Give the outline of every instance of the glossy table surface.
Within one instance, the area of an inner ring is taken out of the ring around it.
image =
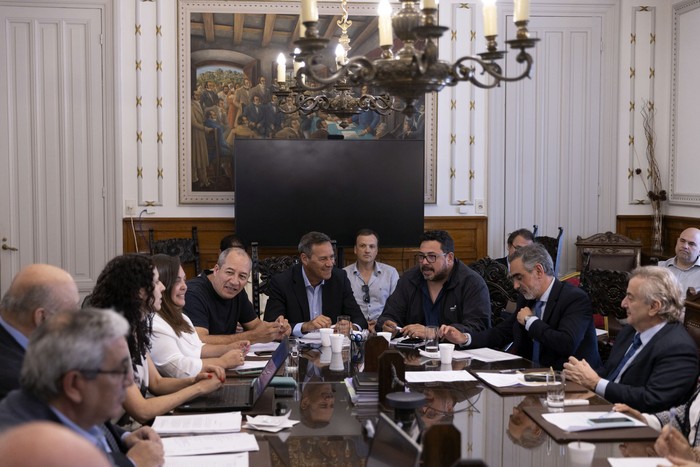
[[[250,465],[295,466],[363,466],[369,452],[371,440],[367,438],[364,426],[367,420],[376,421],[380,408],[377,404],[353,405],[343,380],[357,371],[349,361],[348,349],[344,351],[342,370],[332,370],[327,351],[311,350],[301,355],[297,372],[289,374],[298,382],[294,397],[275,397],[274,403],[264,402],[266,411],[272,407],[278,412],[291,412],[290,419],[301,421],[292,428],[278,433],[254,432],[262,450],[250,454]],[[410,427],[405,430],[419,440],[421,431],[438,423],[451,423],[459,430],[461,439],[461,458],[466,459],[480,459],[490,466],[568,466],[566,444],[559,444],[522,411],[525,406],[544,407],[544,393],[517,394],[502,396],[479,380],[465,382],[408,384],[408,391],[424,393],[427,405],[416,410]],[[517,359],[486,364],[477,360],[454,360],[450,369],[475,372],[481,370],[525,369],[533,367],[530,361]],[[441,371],[449,369],[438,361],[421,358],[417,350],[403,351],[407,371]],[[618,440],[610,439],[608,443],[596,443],[596,465],[607,465],[606,457],[622,457]],[[611,405],[591,391],[567,393],[567,398],[587,398],[592,405]],[[250,379],[230,378],[226,384],[247,384]],[[390,418],[394,418],[393,412],[385,411]],[[338,355],[333,368],[338,368]]]

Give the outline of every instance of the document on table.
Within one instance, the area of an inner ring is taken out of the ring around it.
[[[183,415],[175,415],[157,416],[152,426],[153,429],[161,435],[188,434],[219,433],[235,433],[241,430],[242,417],[240,412],[229,412],[227,413]]]
[[[671,467],[672,463],[667,459],[660,457],[645,457],[641,458],[637,457],[631,458],[609,458],[607,459],[611,466],[612,467],[650,467],[665,466]]]
[[[260,369],[264,368],[268,362],[268,360],[247,360],[241,365],[231,368],[231,369],[239,371],[243,370],[247,370]]]
[[[478,377],[490,385],[494,387],[526,386],[546,386],[546,382],[530,381],[525,381],[523,373],[505,371],[503,372],[477,372]]]
[[[248,467],[249,463],[249,456],[247,452],[242,453],[193,456],[165,457],[165,467]]]
[[[256,343],[251,345],[249,349],[248,356],[257,356],[256,353],[259,352],[265,353],[274,352],[277,348],[279,346],[279,342],[273,342],[266,343]]]
[[[247,433],[233,433],[231,434],[220,434],[188,436],[161,438],[163,445],[165,456],[190,456],[225,453],[254,451],[258,451],[259,447],[254,435]]]
[[[453,358],[472,358],[486,363],[502,361],[513,360],[521,358],[520,356],[511,354],[488,348],[477,348],[479,349],[474,349],[455,351],[453,356]]]
[[[647,425],[622,413],[616,412],[577,412],[545,413],[541,416],[548,422],[553,424],[564,431],[573,432],[594,430],[612,428],[625,428],[646,427]],[[588,421],[591,419],[598,419],[605,420],[606,418],[611,419],[618,419],[622,418],[626,419],[623,424],[619,423],[601,423],[593,424]]]
[[[406,383],[442,382],[471,381],[476,381],[476,378],[466,371],[462,370],[455,371],[405,371]]]

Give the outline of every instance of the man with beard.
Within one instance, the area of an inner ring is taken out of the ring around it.
[[[405,273],[399,280],[395,291],[388,299],[382,315],[377,319],[377,328],[395,334],[400,331],[404,336],[420,338],[425,338],[426,326],[435,326],[448,325],[454,332],[444,335],[445,339],[457,343],[464,342],[465,333],[474,333],[490,328],[491,305],[487,287],[483,279],[475,272],[455,258],[453,240],[445,230],[426,231],[421,237],[419,251],[415,256],[416,266]]]
[[[600,365],[596,334],[592,318],[592,306],[586,293],[580,289],[555,279],[552,259],[542,245],[536,243],[516,249],[508,258],[510,266],[510,276],[519,294],[516,305],[516,312],[493,328],[480,333],[462,334],[450,326],[445,326],[439,331],[453,342],[472,348],[487,347],[499,349],[512,342],[511,352],[533,361],[538,366],[560,369],[571,354],[588,362],[595,367]]]
[[[700,292],[700,230],[696,228],[688,228],[681,233],[677,240],[675,251],[676,256],[665,261],[660,262],[658,265],[669,269],[674,274],[681,284],[683,294],[685,294],[688,288],[693,287]]]

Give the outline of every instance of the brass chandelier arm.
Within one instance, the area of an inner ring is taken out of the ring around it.
[[[502,82],[515,82],[529,77],[533,66],[533,57],[522,49],[516,58],[517,63],[526,63],[525,69],[518,75],[509,77],[502,74],[502,69],[500,65],[492,61],[488,61],[474,56],[469,56],[463,57],[457,60],[452,67],[451,72],[455,80],[447,85],[454,85],[461,81],[467,81],[480,88],[487,89],[493,88],[497,86]],[[474,62],[481,66],[481,70],[478,74],[487,75],[493,78],[493,81],[482,81],[478,79],[477,71],[476,67],[465,65],[469,62]]]
[[[299,69],[296,76],[296,80],[297,86],[306,91],[316,91],[329,88],[342,80],[346,80],[351,86],[355,86],[368,83],[373,79],[376,72],[374,65],[370,60],[364,57],[353,57],[348,60],[347,64],[339,68],[332,74],[326,77],[321,76],[314,71],[314,68],[320,64],[318,56],[314,55],[309,58],[308,56],[303,57],[306,64]],[[314,81],[314,84],[308,84],[304,81]],[[307,79],[301,79],[303,75]]]

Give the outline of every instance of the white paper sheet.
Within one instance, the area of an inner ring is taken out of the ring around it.
[[[224,454],[196,456],[165,457],[165,467],[248,467],[249,463],[249,456],[247,452],[246,453]]]
[[[608,461],[612,467],[643,467],[672,466],[671,462],[664,458],[658,457],[645,457],[643,458],[607,458]]]
[[[153,429],[162,435],[183,434],[222,433],[230,433],[239,432],[241,428],[242,417],[240,412],[230,412],[226,413],[157,416],[153,424]]]
[[[462,358],[472,358],[486,363],[511,360],[522,358],[519,356],[488,348],[480,348],[478,349],[473,349],[457,351],[453,353],[466,356]]]
[[[259,447],[254,435],[247,433],[235,433],[229,434],[200,435],[162,438],[163,446],[166,457],[171,456],[188,456],[208,454],[213,454],[237,452],[258,451]]]
[[[238,371],[243,370],[261,369],[265,367],[269,360],[246,360],[243,364],[236,367],[230,368]]]
[[[467,381],[476,381],[476,378],[466,371],[460,370],[454,371],[409,371],[405,372],[406,382],[411,383],[434,382],[444,382]]]
[[[587,421],[590,419],[605,417],[623,417],[629,420],[632,424],[624,426],[624,428],[643,427],[647,425],[622,413],[616,412],[573,412],[551,413],[546,413],[541,416],[550,423],[565,431],[571,432],[586,431],[613,428],[621,428],[615,424],[605,425],[592,425]]]
[[[255,356],[257,352],[262,352],[267,353],[275,351],[279,345],[279,342],[273,342],[275,341],[267,343],[256,343],[251,345],[249,349],[248,356]]]

